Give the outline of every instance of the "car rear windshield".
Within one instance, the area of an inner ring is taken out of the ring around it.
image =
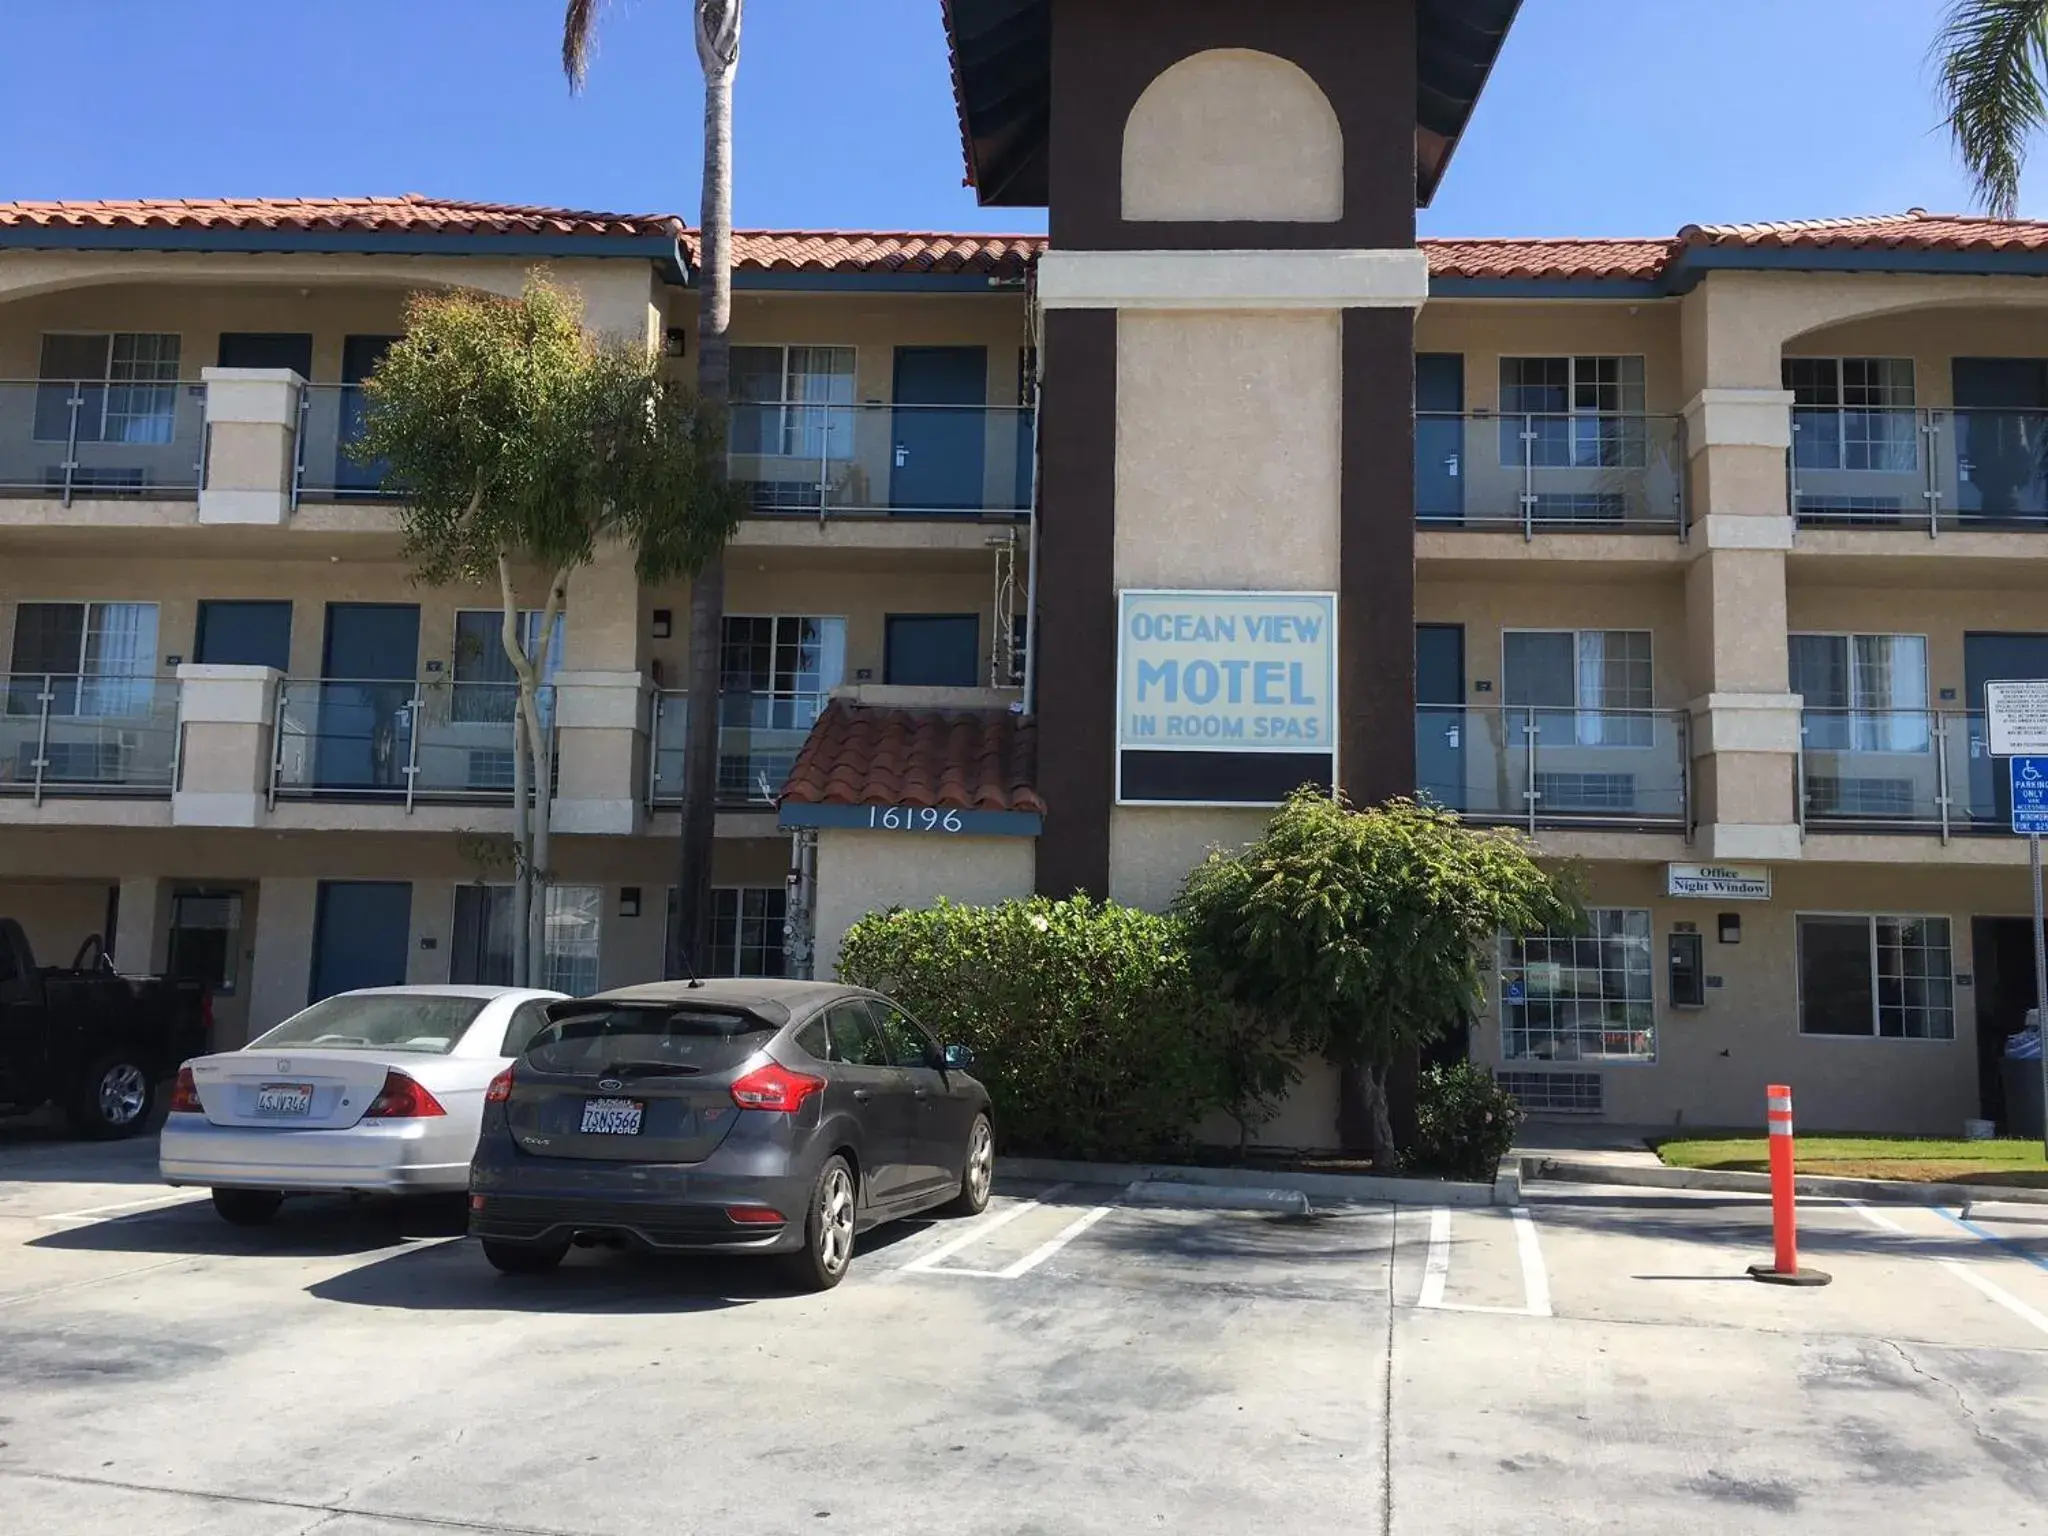
[[[479,997],[394,995],[340,995],[318,1002],[251,1043],[249,1049],[269,1049],[286,1045],[323,1049],[403,1051],[448,1055],[489,1001]]]
[[[633,1069],[656,1074],[666,1069],[683,1076],[728,1070],[759,1050],[776,1027],[740,1012],[639,1006],[574,1012],[557,1018],[537,1033],[523,1058],[539,1071],[571,1075]]]

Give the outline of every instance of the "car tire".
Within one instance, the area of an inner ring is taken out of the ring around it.
[[[958,1193],[943,1209],[943,1214],[955,1216],[976,1216],[988,1207],[993,1181],[993,1129],[989,1117],[983,1113],[976,1116],[970,1132],[963,1163],[963,1173]]]
[[[844,1157],[834,1154],[820,1168],[805,1212],[802,1248],[784,1256],[785,1271],[798,1289],[819,1293],[837,1286],[850,1268],[854,1246],[856,1223],[856,1185],[849,1165]]]
[[[267,1224],[276,1216],[283,1202],[283,1195],[277,1191],[235,1188],[213,1188],[210,1194],[217,1214],[225,1221],[236,1226],[253,1227]]]
[[[82,1076],[66,1110],[71,1127],[80,1136],[101,1141],[130,1137],[144,1130],[151,1120],[158,1092],[155,1077],[143,1058],[131,1052],[108,1052],[94,1059]]]
[[[500,1273],[510,1275],[527,1275],[548,1272],[559,1266],[565,1257],[569,1246],[566,1242],[541,1245],[505,1242],[484,1237],[479,1241],[485,1258]]]

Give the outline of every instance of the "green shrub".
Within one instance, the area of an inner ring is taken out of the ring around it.
[[[1523,1115],[1515,1098],[1496,1083],[1490,1073],[1466,1060],[1451,1065],[1426,1068],[1420,1077],[1418,1100],[1418,1134],[1409,1159],[1415,1168],[1452,1177],[1490,1183],[1495,1178],[1501,1158],[1510,1150]]]
[[[837,965],[840,979],[888,993],[945,1042],[965,1044],[976,1054],[975,1074],[989,1086],[998,1133],[1009,1150],[1033,1154],[1109,1158],[1151,1156],[1185,1144],[1195,1122],[1220,1109],[1245,1121],[1260,1117],[1294,1077],[1263,1028],[1225,1000],[1214,975],[1192,956],[1175,919],[1079,896],[1061,902],[1038,898],[976,908],[940,901],[934,908],[871,913],[848,930]]]

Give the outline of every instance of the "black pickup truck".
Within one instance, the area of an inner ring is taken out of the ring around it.
[[[102,1139],[133,1135],[149,1122],[159,1084],[187,1058],[205,1053],[211,1029],[211,1000],[202,982],[117,975],[98,934],[86,940],[69,968],[39,967],[19,922],[0,916],[0,1111],[28,1111],[55,1102],[80,1135]]]

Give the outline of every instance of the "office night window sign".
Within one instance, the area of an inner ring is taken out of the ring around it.
[[[1304,783],[1328,789],[1336,779],[1337,601],[1335,593],[1125,590],[1119,593],[1117,728],[1117,800],[1123,804],[1273,805]]]

